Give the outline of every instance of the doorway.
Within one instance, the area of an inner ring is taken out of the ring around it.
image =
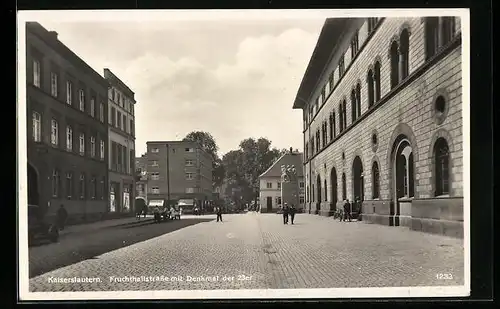
[[[269,197],[266,198],[266,202],[267,212],[272,212],[272,197],[267,196]]]

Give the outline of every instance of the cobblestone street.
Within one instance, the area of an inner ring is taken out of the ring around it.
[[[260,214],[251,212],[246,214],[225,215],[223,224],[213,221],[196,224],[83,261],[44,274],[30,279],[30,292],[53,291],[101,291],[146,290],[252,289],[372,287],[382,287],[444,285],[462,285],[464,279],[463,240],[411,231],[401,227],[392,227],[368,224],[360,222],[340,222],[330,218],[304,214],[297,215],[295,225],[282,225],[282,216],[275,214]],[[73,278],[95,277],[100,282],[84,283],[55,283],[55,278]],[[452,278],[438,280],[436,274],[450,274]]]

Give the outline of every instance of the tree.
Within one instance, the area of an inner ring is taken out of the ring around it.
[[[218,152],[219,148],[214,138],[210,133],[202,131],[193,131],[186,135],[183,141],[190,141],[197,142],[201,147],[205,151],[212,157],[212,180],[214,186],[218,186],[223,183],[224,175],[224,167],[222,164],[222,162],[218,156]]]
[[[267,170],[281,155],[281,151],[271,147],[271,141],[265,138],[247,138],[240,142],[239,149],[228,152],[222,159],[222,164],[224,165],[226,178],[234,185],[238,187],[238,196],[242,196],[245,203],[255,199],[259,188],[259,176]]]

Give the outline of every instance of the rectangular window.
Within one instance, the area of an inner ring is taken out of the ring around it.
[[[85,111],[85,94],[83,89],[80,89],[79,92],[79,107],[80,111]]]
[[[186,180],[193,180],[194,178],[194,174],[192,173],[186,173]]]
[[[126,121],[126,116],[124,113],[122,116],[121,130],[124,131],[125,131],[127,122]]]
[[[194,164],[193,160],[189,159],[185,160],[185,165],[188,166],[193,166]]]
[[[32,114],[32,126],[33,140],[36,142],[41,142],[41,117],[40,113],[33,111]]]
[[[102,139],[100,142],[100,159],[103,160],[105,159],[105,143]]]
[[[59,184],[60,178],[59,171],[55,169],[53,170],[52,179],[52,195],[53,197],[57,197],[59,196],[60,182]]]
[[[90,139],[90,147],[91,157],[95,157],[96,153],[95,137],[93,136],[91,136]]]
[[[134,122],[133,120],[130,120],[130,133],[133,137],[135,133],[135,129]]]
[[[56,73],[52,72],[51,73],[51,95],[57,98],[58,96],[58,76]]]
[[[80,175],[79,186],[79,191],[80,199],[85,199],[85,191],[86,187],[85,182],[85,175],[83,173]]]
[[[73,131],[71,126],[67,126],[66,129],[66,147],[67,151],[71,152],[72,151],[73,141]]]
[[[104,197],[106,193],[106,183],[105,179],[106,180],[104,176],[103,176],[100,181],[100,189],[101,187],[100,198],[102,200],[104,200]]]
[[[159,153],[159,148],[152,148],[151,151],[153,153]]]
[[[304,188],[304,182],[300,182],[299,185],[300,188]]]
[[[194,193],[195,189],[194,191],[194,188],[186,188],[185,193],[191,194]]]
[[[266,188],[271,189],[272,187],[272,183],[268,182],[266,184]]]
[[[152,187],[151,189],[151,193],[155,194],[159,194],[160,192],[159,187]]]
[[[152,172],[151,175],[151,180],[159,180],[160,178],[159,172]]]
[[[331,72],[329,76],[329,92],[331,93],[333,91],[334,85],[334,72]]]
[[[73,194],[73,173],[71,172],[67,172],[66,175],[66,191],[67,199],[71,199]]]
[[[91,199],[96,199],[97,195],[97,184],[96,177],[92,177],[91,179],[90,190],[91,191],[90,193]]]
[[[54,119],[52,119],[51,122],[51,143],[53,146],[57,146],[58,144],[58,139],[59,141],[58,134],[58,122]]]
[[[188,152],[194,152],[194,148],[185,148],[185,151]]]
[[[305,201],[303,196],[300,196],[299,199],[299,204],[304,204]]]
[[[33,62],[33,85],[39,88],[41,87],[41,65],[39,60],[34,59]]]
[[[100,118],[101,123],[104,123],[104,104],[102,103],[100,103],[99,120]]]
[[[116,121],[117,119],[116,126],[117,128],[121,128],[121,114],[118,110],[117,113]]]
[[[157,160],[153,160],[152,162],[152,166],[154,167],[158,167],[159,165]]]
[[[72,105],[72,85],[71,81],[66,81],[66,102],[68,105]]]
[[[355,59],[354,58],[357,54],[359,50],[359,37],[358,32],[356,32],[353,37],[351,43],[351,59]]]
[[[93,117],[95,117],[95,98],[91,98],[90,103],[90,115]]]
[[[85,135],[84,133],[80,133],[79,138],[79,152],[81,156],[82,154],[82,157],[85,153]]]

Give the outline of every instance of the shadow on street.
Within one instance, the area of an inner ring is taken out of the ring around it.
[[[31,278],[59,268],[74,264],[89,259],[96,258],[100,255],[121,248],[175,231],[196,224],[211,221],[215,219],[203,218],[201,219],[185,219],[154,223],[154,221],[139,221],[135,224],[118,225],[94,230],[82,233],[72,235],[70,234],[63,238],[57,243],[50,243],[43,246],[29,247],[29,277]]]

